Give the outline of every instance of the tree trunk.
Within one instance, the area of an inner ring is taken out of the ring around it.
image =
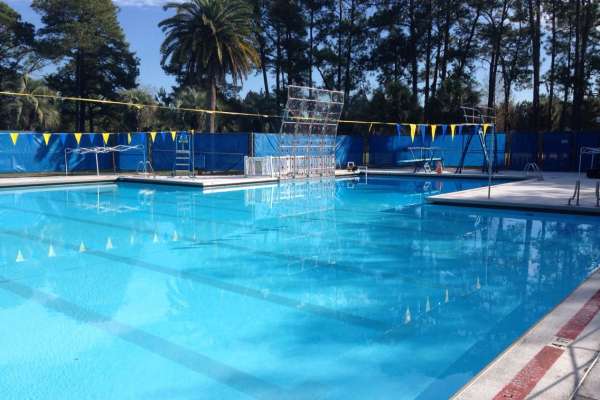
[[[540,66],[541,36],[541,15],[541,0],[527,0],[530,36],[532,43],[532,66],[533,72],[532,105],[531,126],[534,132],[537,132],[537,162],[540,167],[543,163],[543,133],[541,133],[539,128],[540,100],[539,90],[540,84]]]
[[[312,75],[313,71],[313,56],[314,38],[313,34],[314,26],[314,9],[312,6],[310,12],[309,25],[309,52],[308,56],[309,60],[308,71],[308,79],[309,87],[313,87],[313,80]]]
[[[216,118],[215,112],[216,110],[217,92],[217,88],[216,77],[214,76],[212,77],[211,78],[211,88],[210,107],[212,112],[210,115],[210,132],[213,133],[215,132]]]
[[[343,11],[343,0],[339,0],[339,14],[338,27],[337,50],[337,89],[340,90],[342,89],[341,83],[342,79],[342,45]]]
[[[411,73],[412,95],[413,103],[416,104],[418,97],[418,71],[416,35],[416,26],[415,7],[414,0],[409,0],[410,26],[410,51]]]
[[[548,116],[547,127],[549,131],[553,131],[553,116],[554,98],[555,76],[556,44],[557,39],[556,18],[556,0],[552,0],[551,15],[551,58],[549,76],[550,84],[549,82],[548,112]]]
[[[82,50],[78,48],[76,55],[75,64],[75,75],[77,95],[78,98],[83,98],[85,92],[84,85],[84,56]],[[76,128],[78,132],[83,132],[85,129],[85,104],[78,100],[76,107]]]
[[[345,66],[344,90],[345,98],[348,99],[349,97],[351,83],[350,74],[351,65],[352,57],[352,49],[353,29],[355,14],[355,0],[352,0],[351,5],[350,11],[349,28],[347,40]]]

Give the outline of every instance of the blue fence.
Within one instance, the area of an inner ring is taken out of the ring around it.
[[[311,139],[307,136],[300,135],[294,138],[290,135],[284,135],[268,133],[258,133],[253,135],[253,153],[255,157],[274,156],[279,155],[281,146],[292,145],[292,140],[296,140],[298,145],[307,145]],[[363,154],[363,138],[359,136],[354,136],[340,135],[335,138],[335,145],[336,161],[339,167],[347,165],[347,162],[352,161],[358,164],[362,164]],[[327,146],[334,146],[333,136],[322,139]],[[313,136],[313,145],[315,144]]]
[[[463,152],[466,147],[470,137],[472,137],[464,162],[464,167],[482,167],[484,158],[483,149],[478,136],[466,131],[471,128],[464,127],[465,132],[455,134],[454,138],[448,133],[444,135],[437,135],[433,141],[429,134],[425,135],[417,134],[413,143],[409,135],[386,135],[369,137],[369,164],[378,167],[397,167],[414,158],[415,154],[410,151],[409,147],[437,147],[443,157],[445,166],[454,167],[458,166]],[[497,164],[499,168],[504,168],[505,138],[505,133],[496,133],[496,144]],[[491,150],[494,135],[486,134],[486,145]]]
[[[594,147],[600,147],[600,132],[594,132],[568,133],[563,132],[559,133],[547,133],[543,135],[543,156],[542,169],[546,171],[575,171],[578,167],[578,154],[579,148],[583,146]],[[513,169],[522,169],[529,162],[535,161],[538,144],[538,134],[534,133],[513,133],[509,138],[511,151],[506,155],[510,160],[510,167]]]
[[[402,135],[373,135],[369,137],[340,135],[336,137],[335,145],[338,167],[343,167],[351,161],[361,165],[368,154],[370,166],[397,167],[413,157],[408,148],[412,146],[433,146],[441,148],[446,166],[453,167],[458,164],[463,151],[471,134],[467,132],[457,132],[453,140],[448,131],[445,135],[437,135],[433,143],[429,134],[417,134],[413,143],[407,133],[403,131]],[[77,137],[71,133],[44,135],[40,133],[20,132],[18,137],[13,137],[7,132],[0,132],[0,173],[59,173],[65,171],[65,148],[103,146],[104,140],[101,134],[84,134]],[[279,146],[291,140],[290,136],[282,137],[278,134],[258,133],[223,133],[213,134],[199,133],[194,135],[194,163],[197,169],[218,172],[243,172],[243,160],[246,155],[266,156],[279,154]],[[138,150],[129,152],[101,154],[99,158],[100,169],[104,171],[134,171],[145,157],[152,162],[155,170],[172,171],[175,159],[175,143],[170,132],[158,132],[152,142],[150,133],[110,134],[107,145],[126,144],[142,144],[148,154]],[[600,132],[592,133],[547,133],[543,135],[543,171],[563,171],[576,170],[578,149],[582,146],[600,147]],[[500,168],[505,167],[504,162],[508,161],[507,168],[521,170],[526,163],[535,161],[538,144],[538,135],[533,133],[515,133],[508,135],[497,133],[497,160]],[[69,171],[95,171],[95,154],[82,155],[73,153],[66,156]],[[465,159],[465,167],[481,167],[483,163],[483,154],[479,138],[474,136]],[[493,135],[486,135],[487,145],[491,147]],[[300,137],[300,141],[309,139]],[[327,143],[333,145],[332,139]]]

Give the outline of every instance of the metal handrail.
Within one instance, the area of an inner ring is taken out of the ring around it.
[[[140,161],[136,169],[136,173],[139,174],[143,174],[148,175],[150,170],[151,175],[155,175],[155,172],[150,161],[146,160],[147,161]]]
[[[580,190],[581,183],[580,180],[577,180],[575,186],[573,195],[568,201],[568,205],[570,206],[572,205],[572,201],[576,199],[576,206],[579,206]]]
[[[541,181],[545,178],[543,178],[543,174],[541,170],[538,165],[534,162],[533,162],[526,164],[524,168],[524,173],[526,177],[529,177],[531,172],[531,175],[536,177],[536,179]]]
[[[596,207],[600,207],[600,182],[597,182],[596,185]]]

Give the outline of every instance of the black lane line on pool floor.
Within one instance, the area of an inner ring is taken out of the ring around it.
[[[56,311],[76,321],[90,325],[163,358],[167,359],[195,372],[206,376],[233,389],[259,399],[292,399],[297,397],[275,385],[223,363],[145,331],[117,321],[98,313],[56,296],[51,295],[0,276],[0,288],[26,300],[31,300],[48,309]]]
[[[310,257],[302,257],[268,251],[260,251],[248,247],[219,242],[219,246],[235,250],[253,253],[267,257],[286,260],[293,259],[298,262],[310,262],[318,268],[327,268],[367,276],[378,279],[385,278],[396,278],[417,287],[442,291],[447,288],[432,284],[425,284],[420,280],[393,272],[374,271],[340,263],[331,264],[327,262],[315,260]],[[52,217],[66,219],[76,222],[101,225],[109,227],[118,227],[117,225],[65,216],[61,216],[13,207],[2,206],[0,208],[32,214],[35,213]],[[357,245],[379,251],[386,248],[396,251],[400,249],[402,244],[407,246],[407,251],[411,250],[411,242],[403,242],[399,245],[368,244],[345,236],[344,242],[353,242]],[[282,230],[281,226],[273,228],[269,227],[265,230],[281,233],[288,235],[308,236],[321,239],[323,235],[306,232],[297,233],[289,230],[289,226],[284,225]],[[189,220],[204,222],[227,227],[250,228],[252,225],[218,221],[194,217],[185,217]],[[364,224],[327,220],[315,219],[307,217],[298,218],[307,222],[316,222],[325,221],[342,225],[360,226],[364,228]],[[235,233],[235,236],[256,234],[256,223],[253,229]],[[162,216],[175,219],[180,217],[166,213],[152,211],[153,215]],[[133,212],[148,214],[147,210],[137,210]],[[213,239],[214,241],[226,239],[227,237]],[[60,200],[64,203],[68,205],[68,201]],[[382,226],[391,230],[391,226]],[[394,233],[400,232],[397,228]],[[439,231],[434,232],[439,235]],[[151,236],[155,232],[150,232]],[[173,205],[169,203],[162,203]]]
[[[163,274],[190,281],[255,299],[264,301],[289,308],[299,312],[306,312],[318,316],[378,331],[388,331],[396,326],[384,322],[330,309],[326,307],[299,301],[276,294],[264,292],[260,290],[222,281],[183,270],[183,271],[174,270],[161,265],[97,250],[87,249],[86,254],[93,255],[105,259]],[[17,237],[39,243],[52,244],[74,251],[79,251],[78,246],[71,246],[66,243],[62,244],[36,236],[9,230],[0,230],[0,233]]]
[[[342,271],[378,279],[387,278],[395,278],[417,287],[436,290],[443,292],[446,288],[441,286],[425,284],[417,279],[408,277],[404,275],[400,275],[396,272],[392,272],[364,269],[341,263],[337,263],[333,264],[326,261],[315,260],[310,257],[304,257],[264,250],[259,250],[252,248],[223,242],[227,237],[214,239],[209,241],[199,241],[181,237],[191,243],[202,244],[213,244],[221,247],[285,261],[293,260],[297,262],[308,262],[319,268]],[[116,229],[146,233],[152,236],[156,231],[144,230],[127,226],[110,223],[54,214],[45,212],[23,209],[15,207],[0,206],[0,209],[6,209],[27,214],[40,215],[61,220],[67,220],[78,223],[103,226]],[[237,232],[233,235],[252,234],[258,234],[253,230],[245,232]],[[236,226],[233,224],[222,222],[216,224]],[[277,229],[272,227],[271,231],[276,232],[281,232]],[[168,214],[164,214],[164,216],[174,217]],[[214,222],[207,219],[206,222]]]

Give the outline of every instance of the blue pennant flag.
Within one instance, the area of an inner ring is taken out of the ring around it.
[[[459,125],[458,128],[458,135],[462,135],[463,125]]]
[[[427,125],[420,125],[420,133],[422,138],[422,142],[425,143],[425,139],[426,135]]]
[[[61,144],[62,142],[63,146],[66,144],[67,136],[67,134],[65,133],[61,133],[60,136]]]
[[[95,133],[91,133],[87,135],[89,138],[90,144],[92,145],[94,144],[94,140],[96,135]]]
[[[440,126],[442,127],[442,137],[445,137],[447,132],[448,125],[444,125]]]
[[[162,131],[161,133],[160,131],[161,137],[163,142],[166,142],[166,132]]]
[[[401,126],[400,124],[396,124],[396,132],[398,136],[400,136],[402,132]]]

